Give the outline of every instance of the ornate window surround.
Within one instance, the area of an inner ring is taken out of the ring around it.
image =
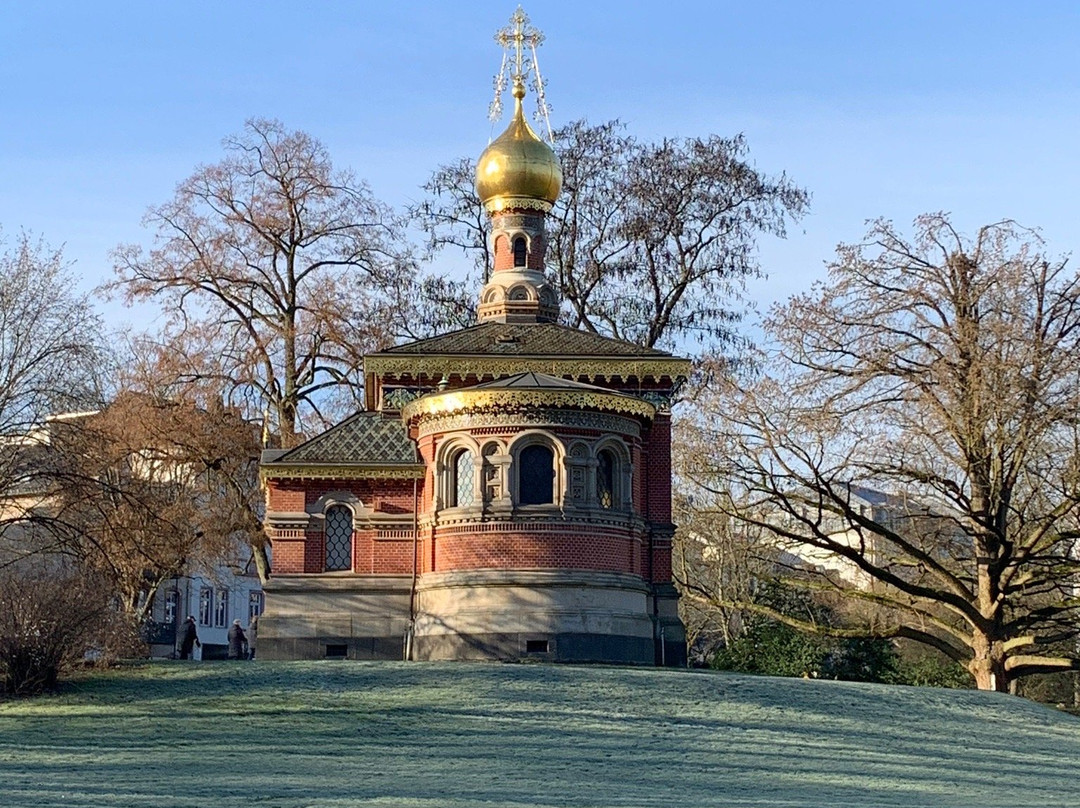
[[[478,507],[481,501],[482,483],[480,476],[481,452],[478,443],[467,435],[454,435],[447,438],[438,448],[435,460],[435,486],[433,507],[435,511],[469,511]],[[456,460],[461,451],[468,451],[472,453],[473,461],[473,501],[468,506],[460,507],[450,504],[456,502]]]
[[[533,429],[524,431],[515,436],[509,447],[510,460],[512,473],[508,475],[511,499],[515,508],[524,510],[562,508],[566,500],[567,477],[566,468],[566,449],[562,441],[548,430]],[[520,505],[520,453],[526,448],[534,445],[543,445],[550,449],[553,455],[553,503],[530,505]]]
[[[601,452],[608,451],[613,458],[612,491],[612,506],[604,510],[615,511],[629,511],[633,509],[632,494],[632,476],[633,470],[630,450],[620,438],[613,436],[606,436],[595,443],[592,448],[593,469],[592,480],[591,501],[596,507],[600,507],[597,479],[600,464],[599,460]]]
[[[323,553],[323,563],[325,572],[326,554],[325,542],[326,538],[326,514],[329,509],[335,507],[343,507],[350,512],[352,519],[352,537],[350,541],[350,567],[354,567],[356,561],[355,544],[355,534],[362,526],[371,522],[372,510],[368,507],[352,492],[344,490],[334,490],[323,494],[313,503],[307,506],[305,510],[310,515],[311,523],[309,530],[316,527],[323,537],[324,546]],[[351,570],[328,570],[333,573],[351,572]]]

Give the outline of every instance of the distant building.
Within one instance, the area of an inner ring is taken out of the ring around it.
[[[523,659],[680,665],[685,663],[685,639],[671,577],[671,397],[690,372],[690,363],[671,354],[559,325],[557,294],[544,275],[545,219],[561,189],[562,174],[555,153],[530,129],[522,110],[524,76],[514,74],[515,111],[509,128],[480,155],[476,188],[491,218],[494,273],[479,295],[478,322],[471,327],[371,354],[365,360],[367,408],[296,448],[264,452],[262,473],[267,489],[266,530],[273,543],[272,574],[258,640],[262,658]]]

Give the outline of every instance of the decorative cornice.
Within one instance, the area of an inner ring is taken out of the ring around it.
[[[388,466],[372,466],[341,464],[270,464],[260,467],[260,475],[263,482],[273,479],[423,479],[425,472],[425,465],[419,464]]]
[[[525,197],[497,196],[487,200],[484,204],[488,214],[496,214],[504,211],[527,210],[534,210],[546,213],[551,211],[553,206],[550,202],[541,199]]]
[[[667,377],[675,382],[689,378],[692,368],[690,360],[671,357],[644,357],[622,358],[617,356],[579,357],[561,357],[518,355],[511,356],[483,355],[450,356],[437,354],[403,355],[398,356],[382,354],[365,356],[365,372],[381,376],[417,378],[422,375],[437,377],[447,374],[457,374],[464,378],[470,375],[500,377],[526,372],[542,372],[550,375],[609,379],[634,377],[641,379],[650,377],[656,379]]]
[[[569,427],[638,437],[641,432],[640,422],[624,416],[604,413],[546,410],[539,411],[533,410],[514,413],[491,413],[485,415],[481,427]],[[425,418],[418,432],[419,436],[431,434],[476,429],[478,425],[473,415],[467,412]]]
[[[406,405],[402,410],[402,417],[407,423],[415,419],[422,420],[465,412],[472,413],[538,409],[576,409],[613,412],[652,420],[656,413],[656,407],[645,400],[627,395],[588,390],[530,389],[505,389],[466,389],[428,395]]]

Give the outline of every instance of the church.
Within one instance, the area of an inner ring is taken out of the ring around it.
[[[475,186],[490,218],[494,265],[490,280],[478,293],[477,322],[470,327],[372,353],[364,361],[366,408],[296,448],[264,451],[260,470],[266,491],[265,529],[272,544],[272,572],[257,635],[260,659],[316,658],[591,662],[673,666],[686,664],[685,636],[671,579],[671,401],[690,372],[690,361],[660,351],[559,324],[559,295],[544,273],[545,219],[561,192],[562,174],[556,154],[530,127],[522,110],[526,91],[522,52],[538,38],[520,8],[504,38],[517,57],[511,74],[514,109],[510,126],[479,155]]]

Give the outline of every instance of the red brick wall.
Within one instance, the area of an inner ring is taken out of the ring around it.
[[[493,270],[498,271],[514,268],[514,258],[511,240],[504,234],[500,234],[495,238],[494,243]],[[532,234],[531,245],[526,258],[526,268],[543,271],[545,246],[543,234]],[[499,226],[498,218],[495,219],[494,228]]]
[[[353,571],[362,574],[404,574],[412,571],[412,542],[413,480],[270,480],[268,484],[268,506],[271,511],[302,512],[326,493],[334,491],[348,491],[377,513],[401,516],[400,529],[382,532],[359,521],[353,536],[352,555]],[[320,527],[305,534],[295,530],[268,530],[272,544],[272,572],[284,574],[323,572],[325,561],[324,538]],[[426,494],[421,483],[418,493],[422,499]]]
[[[272,538],[272,568],[275,573],[299,573],[304,572],[305,542],[303,538],[278,538]]]
[[[658,413],[652,426],[644,437],[642,464],[644,466],[645,502],[644,515],[651,521],[662,524],[671,523],[671,429],[670,414]]]
[[[454,532],[440,531],[433,544],[427,543],[427,549],[434,548],[434,571],[442,572],[455,570],[484,568],[507,569],[581,569],[642,574],[639,539],[614,532],[572,533],[563,528],[531,531],[527,529],[477,532],[460,530]]]

